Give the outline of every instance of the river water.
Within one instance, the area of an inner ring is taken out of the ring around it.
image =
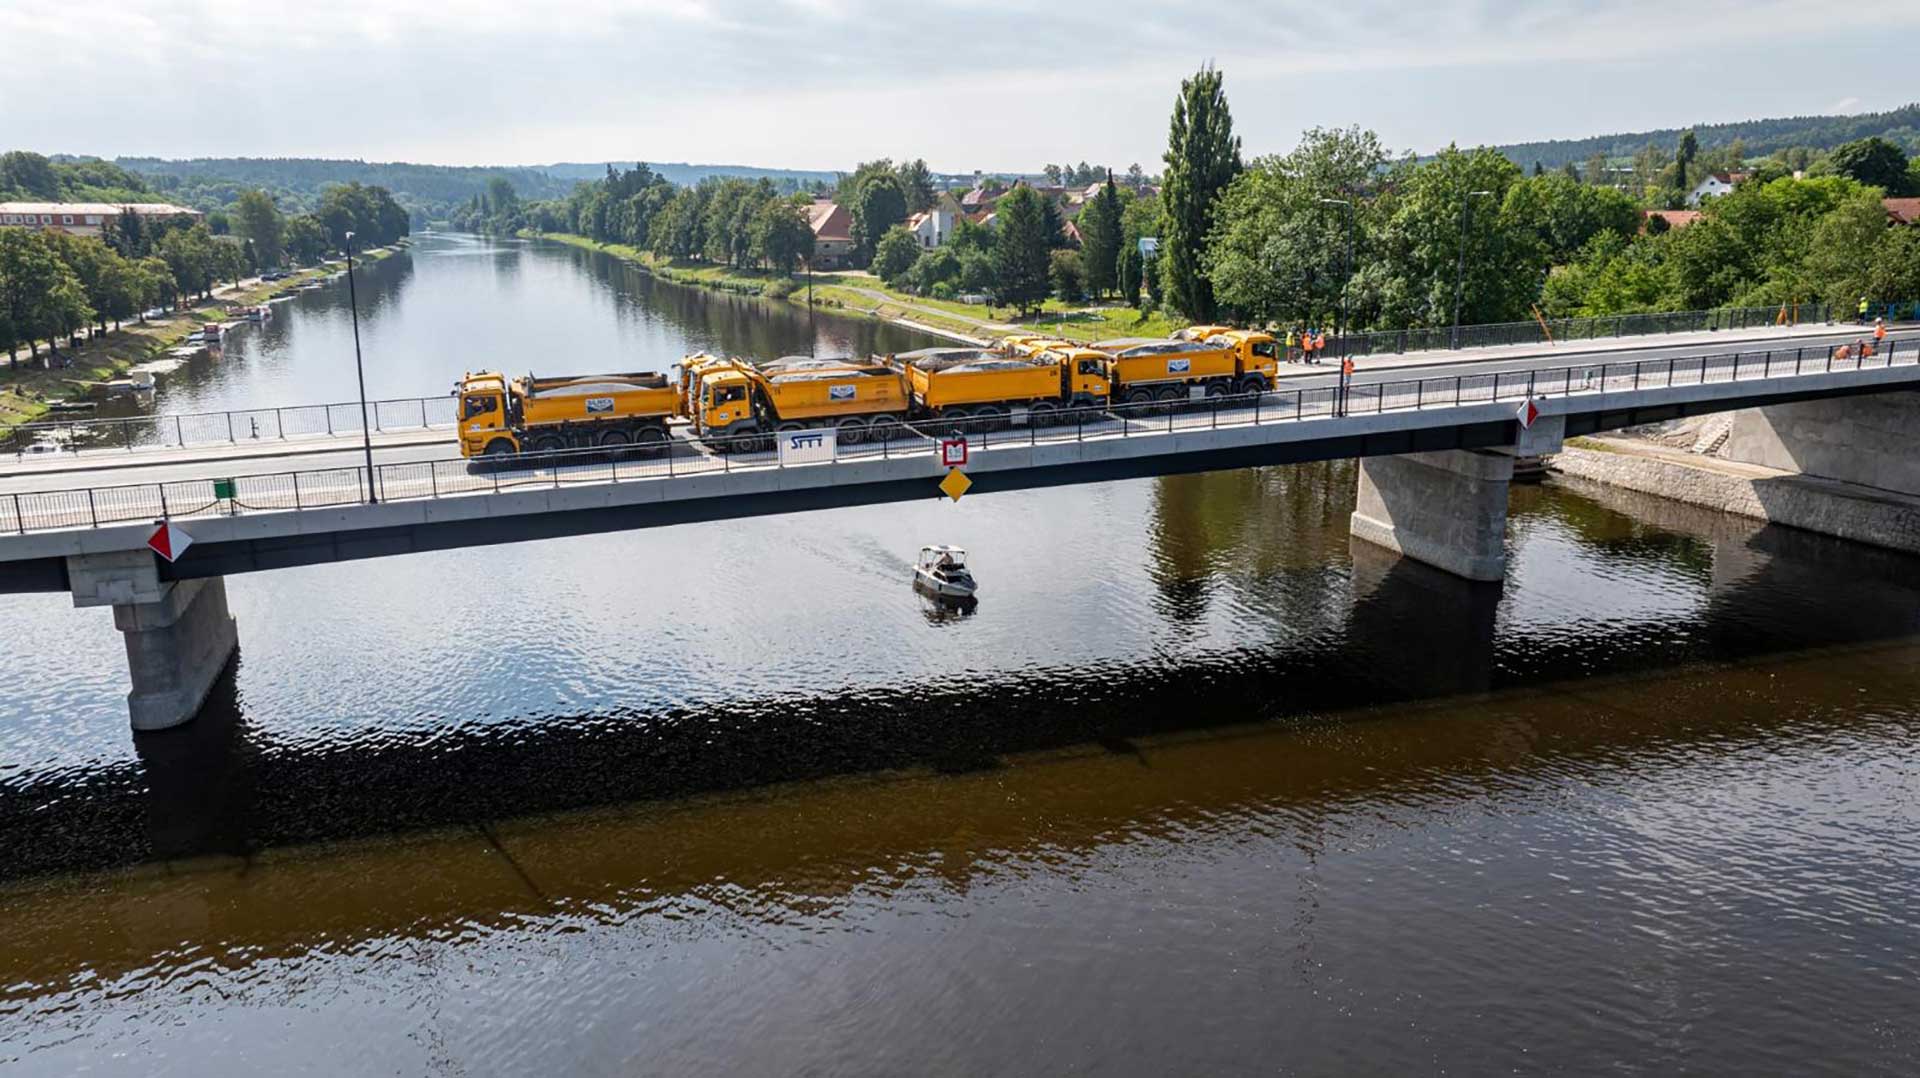
[[[1615,492],[1560,484],[1514,488],[1506,584],[1475,587],[1348,543],[1354,466],[1338,462],[640,531],[232,577],[241,655],[194,725],[134,742],[125,729],[123,656],[109,618],[55,596],[8,596],[9,653],[0,740],[0,1071],[24,1074],[740,1074],[1914,1073],[1920,1046],[1920,561]],[[368,270],[361,299],[371,393],[438,394],[464,369],[661,369],[696,347],[765,356],[807,349],[805,315],[779,305],[677,289],[573,249],[434,236]],[[348,400],[352,357],[341,294],[306,293],[263,330],[162,386],[160,410]],[[912,551],[929,540],[968,545],[984,593],[970,615],[929,607],[905,583]],[[821,320],[821,353],[923,344],[890,327]]]

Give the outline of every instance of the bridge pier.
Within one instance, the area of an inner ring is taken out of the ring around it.
[[[1352,537],[1472,581],[1495,581],[1503,578],[1506,508],[1515,457],[1499,450],[1451,450],[1361,459],[1356,506],[1349,520]]]
[[[145,549],[68,557],[68,577],[75,607],[112,606],[116,627],[123,633],[132,685],[127,699],[131,727],[137,731],[161,730],[193,720],[238,645],[236,623],[229,613],[223,576],[170,582],[159,580],[155,556]]]
[[[1504,543],[1509,489],[1517,456],[1537,457],[1559,451],[1564,440],[1565,416],[1541,414],[1530,428],[1519,430],[1516,445],[1486,450],[1447,450],[1361,458],[1355,509],[1349,520],[1352,537],[1471,581],[1498,581],[1504,577],[1505,560]]]

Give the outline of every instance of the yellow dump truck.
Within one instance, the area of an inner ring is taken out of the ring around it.
[[[831,426],[842,445],[888,439],[898,435],[911,403],[903,373],[887,365],[848,359],[787,358],[757,365],[740,359],[695,355],[683,360],[679,407],[701,439],[725,451],[762,451],[771,447],[775,432]]]
[[[881,361],[902,371],[909,386],[914,415],[947,418],[971,418],[1043,425],[1056,421],[1064,408],[1104,408],[1109,397],[1108,361],[1096,352],[1071,358],[1056,350],[1040,350],[1028,355],[1003,349],[949,348],[926,349],[887,356]]]
[[[1222,396],[1243,391],[1235,354],[1226,344],[1207,341],[1180,341],[1146,338],[1123,338],[1094,343],[1093,348],[1112,357],[1115,403],[1136,406],[1155,401],[1166,402],[1183,401],[1195,396]]]
[[[547,452],[588,447],[615,448],[631,446],[664,450],[668,441],[668,421],[676,410],[677,394],[664,375],[651,372],[538,378],[531,374],[516,379],[490,371],[468,374],[453,388],[458,408],[458,430],[463,457],[502,456],[526,451]]]

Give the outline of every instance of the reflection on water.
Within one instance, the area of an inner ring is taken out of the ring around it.
[[[242,655],[199,721],[135,741],[125,731],[123,658],[109,620],[52,596],[9,597],[9,619],[26,638],[72,643],[14,673],[0,720],[0,1060],[17,1073],[817,1073],[1908,1072],[1915,1057],[1920,881],[1920,572],[1912,559],[1585,485],[1514,489],[1505,584],[1471,585],[1348,540],[1354,467],[1337,462],[747,520],[240,576],[229,581]],[[754,328],[767,314],[655,283],[578,251],[445,241],[431,256],[502,302],[577,293],[622,335],[715,336],[792,352],[794,330]],[[969,611],[936,606],[909,586],[912,553],[928,541],[963,545],[989,599]],[[389,265],[394,327],[439,287],[425,249]],[[321,369],[306,353],[248,367],[269,378]]]

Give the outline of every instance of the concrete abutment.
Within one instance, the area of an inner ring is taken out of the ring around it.
[[[1356,504],[1350,519],[1351,536],[1471,581],[1502,580],[1509,485],[1513,474],[1514,456],[1502,451],[1452,450],[1361,459]]]
[[[237,626],[228,609],[224,577],[160,581],[153,553],[142,550],[68,557],[68,580],[76,607],[112,606],[115,623],[124,638],[132,687],[127,699],[131,727],[137,731],[162,730],[193,720],[237,648]]]

